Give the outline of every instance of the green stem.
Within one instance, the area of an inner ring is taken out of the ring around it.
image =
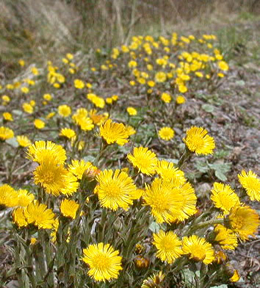
[[[189,235],[195,231],[198,230],[203,229],[203,228],[217,224],[223,224],[224,220],[222,219],[211,219],[211,220],[196,224],[190,227],[191,228],[187,230],[185,234],[188,235]]]

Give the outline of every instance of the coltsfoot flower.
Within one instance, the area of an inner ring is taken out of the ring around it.
[[[212,154],[215,147],[215,142],[213,137],[209,136],[207,130],[201,127],[192,126],[186,133],[186,137],[183,140],[191,152],[195,152],[197,154],[204,154],[202,155]]]
[[[114,279],[118,279],[119,271],[123,269],[121,263],[123,257],[119,256],[119,251],[114,249],[110,244],[105,244],[101,242],[101,243],[89,245],[86,249],[83,249],[83,253],[84,255],[82,259],[85,263],[89,265],[90,269],[87,274],[92,278],[97,281],[104,281]]]
[[[190,259],[194,259],[196,261],[201,261],[205,264],[209,264],[215,260],[213,259],[215,259],[213,246],[204,239],[206,238],[201,238],[195,235],[191,235],[193,236],[183,238],[183,244],[182,249],[184,254],[187,254]]]

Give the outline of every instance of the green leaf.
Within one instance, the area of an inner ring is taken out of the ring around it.
[[[208,104],[204,104],[203,106],[202,104],[202,109],[207,112],[209,113],[213,113],[215,108],[214,107],[213,105]]]
[[[7,139],[6,142],[7,143],[13,147],[15,148],[19,147],[19,143],[17,141],[15,137],[9,139]]]
[[[160,225],[158,223],[154,222],[152,222],[149,227],[150,230],[154,233],[158,233],[160,229]]]
[[[215,172],[215,176],[220,180],[223,181],[223,182],[227,180],[227,177],[224,175],[226,174],[224,174],[220,171],[216,170]]]
[[[95,161],[95,157],[94,157],[90,155],[86,156],[82,159],[86,162],[90,162],[93,163]]]
[[[209,166],[207,162],[201,161],[196,161],[195,166],[198,171],[202,173],[207,173],[209,170]]]

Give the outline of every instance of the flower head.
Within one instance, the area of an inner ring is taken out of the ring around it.
[[[131,116],[133,116],[137,115],[137,110],[133,107],[128,107],[127,109],[127,113]]]
[[[43,163],[45,161],[49,161],[49,159],[56,160],[54,161],[58,164],[64,164],[65,161],[67,157],[66,152],[61,145],[58,145],[50,141],[36,141],[34,145],[29,146],[28,151],[28,158],[34,161],[39,163]]]
[[[223,249],[228,250],[228,249],[233,250],[238,246],[238,243],[237,238],[235,234],[232,230],[227,228],[224,226],[220,224],[217,224],[214,230],[216,233],[215,241],[219,243]]]
[[[38,129],[43,129],[45,126],[45,122],[40,119],[35,119],[34,124],[34,126]]]
[[[162,93],[161,98],[162,101],[166,103],[170,103],[172,99],[170,94],[166,93]]]
[[[48,158],[50,159],[43,162],[35,169],[34,174],[34,180],[35,184],[40,184],[44,188],[46,192],[55,196],[59,196],[61,194],[70,195],[77,191],[79,184],[77,181],[77,178],[62,165],[58,165],[53,157]]]
[[[76,134],[74,130],[69,128],[65,128],[61,129],[61,130],[59,135],[67,138],[70,139],[76,136]]]
[[[242,173],[238,175],[239,181],[242,186],[246,191],[250,199],[250,200],[254,201],[255,200],[260,201],[260,180],[255,173],[250,170],[247,174],[244,170],[241,172]]]
[[[157,285],[163,284],[162,283],[164,279],[165,277],[165,275],[161,272],[163,271],[158,272],[160,273],[154,274],[143,281],[141,288],[147,288],[162,287]]]
[[[175,234],[171,231],[165,233],[162,229],[157,234],[153,234],[154,241],[153,243],[156,247],[157,248],[156,257],[160,258],[163,261],[165,261],[170,264],[174,262],[175,260],[181,256],[182,252],[182,251],[181,247],[182,243],[178,238],[176,234]]]
[[[155,75],[155,81],[161,83],[161,82],[165,82],[167,78],[166,73],[165,73],[161,71],[159,73],[158,71]]]
[[[104,281],[112,279],[118,279],[119,271],[122,270],[121,261],[122,257],[118,256],[119,252],[118,250],[114,250],[109,244],[99,243],[90,245],[85,249],[83,249],[84,256],[82,259],[85,263],[89,265],[90,269],[88,272],[88,275],[97,281]]]
[[[85,83],[81,80],[79,79],[75,79],[74,82],[74,87],[78,89],[83,89],[85,87]]]
[[[35,198],[33,194],[29,193],[28,191],[24,189],[21,189],[17,191],[18,198],[18,202],[17,205],[23,207],[27,207],[34,199]]]
[[[105,139],[108,144],[116,143],[121,146],[122,146],[128,142],[129,134],[124,124],[122,123],[116,123],[111,121],[113,120],[109,119],[100,127],[100,133],[101,137]]]
[[[13,121],[13,117],[11,113],[7,112],[4,112],[3,115],[4,120],[9,121]]]
[[[60,208],[62,215],[66,217],[71,217],[69,218],[75,219],[77,211],[80,205],[73,200],[64,199],[61,203]]]
[[[17,226],[21,228],[21,227],[25,227],[28,226],[28,223],[26,218],[24,214],[24,208],[18,207],[20,208],[16,208],[13,212],[12,215],[14,223],[18,225]]]
[[[21,147],[29,147],[31,144],[32,146],[32,144],[30,140],[27,136],[19,135],[21,136],[16,136],[16,139],[18,143]]]
[[[212,154],[215,147],[214,137],[209,136],[207,130],[202,128],[203,127],[198,127],[192,126],[186,133],[186,138],[183,139],[189,150],[196,153],[197,154],[202,154],[206,155],[208,154]]]
[[[245,206],[236,206],[232,208],[230,213],[228,217],[230,224],[231,228],[238,236],[242,241],[248,240],[250,236],[254,237],[254,234],[258,232],[257,231],[259,224],[260,224],[259,217],[256,211],[248,206],[244,205]]]
[[[184,254],[188,254],[190,259],[193,259],[197,261],[201,261],[205,264],[209,264],[214,261],[215,257],[214,254],[214,250],[211,244],[206,241],[205,238],[201,238],[195,235],[191,235],[193,236],[183,238],[183,244],[182,249]]]
[[[63,117],[67,117],[70,116],[71,112],[71,108],[67,105],[60,105],[58,108],[58,114]]]
[[[1,127],[0,128],[0,140],[6,140],[14,137],[14,133],[13,130],[12,130],[9,128],[3,126]]]
[[[174,185],[177,186],[183,185],[186,181],[186,179],[184,173],[184,172],[177,168],[174,168],[174,164],[165,160],[158,160],[156,170],[157,174],[159,174],[162,179],[173,182]]]
[[[147,205],[151,207],[151,212],[154,217],[158,223],[166,222],[169,223],[176,220],[176,218],[180,215],[181,209],[183,205],[183,197],[179,190],[175,191],[175,187],[173,183],[156,177],[150,186],[148,185],[143,195],[143,197]]]
[[[139,169],[139,172],[149,175],[151,175],[155,174],[156,169],[157,165],[157,158],[155,153],[151,151],[146,147],[135,147],[133,151],[133,155],[129,154],[127,157],[130,162],[131,162],[133,166]]]
[[[24,215],[26,220],[30,225],[31,223],[39,228],[48,229],[52,229],[55,219],[55,215],[52,210],[47,208],[46,204],[41,204],[37,201],[35,201],[31,203],[24,209]]]
[[[3,184],[5,185],[0,186],[0,205],[3,205],[7,207],[14,207],[18,205],[18,195],[16,191],[9,185],[7,184]]]
[[[172,128],[168,127],[164,127],[160,129],[158,133],[159,137],[164,140],[167,141],[171,140],[174,136],[174,130]]]
[[[185,103],[186,101],[185,97],[180,95],[176,97],[176,103],[180,105]]]
[[[89,170],[93,170],[95,171],[98,169],[90,162],[86,162],[83,160],[72,160],[72,164],[70,165],[69,166],[69,171],[79,179],[82,179],[82,177],[85,171]]]
[[[97,177],[98,184],[95,189],[95,193],[97,193],[102,206],[113,210],[117,210],[120,207],[126,210],[132,204],[134,199],[136,199],[136,191],[137,189],[132,178],[129,177],[128,174],[117,169],[113,172],[112,170],[106,170],[100,173]]]
[[[240,202],[239,198],[236,193],[232,190],[230,186],[220,183],[215,182],[213,186],[211,199],[214,203],[217,208],[221,209],[224,213],[224,214],[228,214],[232,208],[233,207],[240,204]]]

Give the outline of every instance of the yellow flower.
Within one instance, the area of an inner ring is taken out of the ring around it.
[[[112,104],[113,103],[113,99],[110,97],[108,98],[106,98],[106,103],[108,104]]]
[[[132,60],[128,63],[128,67],[131,68],[133,68],[137,67],[137,62]]]
[[[18,61],[18,62],[21,67],[25,66],[25,61],[21,59]]]
[[[206,155],[208,154],[212,154],[215,147],[215,142],[213,137],[209,136],[207,130],[201,127],[192,126],[186,133],[186,138],[183,139],[189,150],[196,153],[197,154],[202,154]]]
[[[233,191],[229,185],[223,185],[225,184],[215,182],[213,185],[213,189],[210,191],[212,192],[211,199],[214,203],[217,208],[221,209],[224,213],[224,215],[228,214],[233,207],[240,204],[240,202],[239,198],[235,192]]]
[[[40,119],[35,119],[34,124],[34,126],[38,129],[43,129],[45,126],[45,122]]]
[[[260,180],[254,172],[250,170],[249,170],[247,174],[244,170],[238,175],[239,181],[242,186],[246,191],[250,199],[250,200],[254,201],[255,200],[260,201]]]
[[[160,129],[158,133],[159,137],[164,140],[167,141],[171,140],[174,136],[174,130],[172,128],[168,127],[164,127]]]
[[[6,140],[14,137],[14,133],[13,130],[12,130],[9,128],[2,126],[0,128],[0,140]]]
[[[28,154],[28,158],[32,160],[33,161],[40,163],[40,164],[46,161],[49,161],[49,159],[55,160],[56,165],[57,164],[64,164],[65,160],[67,159],[66,154],[66,152],[61,145],[58,145],[50,141],[36,141],[34,145],[29,146],[27,154]]]
[[[161,160],[157,162],[156,172],[160,175],[161,178],[167,181],[171,181],[175,186],[179,186],[183,185],[186,181],[186,179],[184,173],[184,172],[177,168],[174,168],[174,164],[165,160]]]
[[[54,112],[50,112],[45,118],[46,119],[48,119],[46,120],[53,118],[51,117],[55,116],[56,113]]]
[[[37,241],[37,238],[33,237],[30,239],[30,245],[34,245]]]
[[[74,87],[78,89],[83,89],[85,86],[85,84],[82,80],[76,79],[74,81]]]
[[[71,112],[71,108],[67,105],[60,105],[58,108],[58,114],[63,117],[67,117],[70,116]]]
[[[37,104],[36,103],[34,100],[31,100],[29,104],[33,107]]]
[[[160,261],[165,261],[170,264],[171,264],[178,258],[182,255],[182,251],[181,247],[182,243],[178,238],[176,234],[171,231],[165,233],[162,229],[157,234],[153,234],[154,241],[153,243],[156,247],[157,248],[156,257],[160,259],[162,260]]]
[[[67,53],[66,56],[69,60],[72,60],[74,58],[73,54],[69,53]]]
[[[171,94],[166,93],[162,93],[161,97],[162,101],[166,103],[170,103],[172,99],[170,95]]]
[[[31,70],[32,73],[37,76],[38,74],[39,76],[39,72],[37,68],[36,67],[32,67]]]
[[[143,195],[143,197],[147,205],[151,207],[151,212],[154,217],[159,224],[165,222],[169,223],[176,220],[175,219],[179,216],[181,212],[181,208],[183,200],[183,197],[179,190],[174,189],[175,187],[173,183],[159,178],[155,178],[151,185],[147,185],[146,189]]]
[[[72,117],[73,121],[78,125],[79,125],[82,130],[85,131],[89,131],[93,129],[94,127],[93,121],[88,117],[87,118],[88,112],[86,109],[82,108],[79,109],[78,108],[76,112]]]
[[[37,226],[40,230],[41,228],[46,229],[52,229],[55,219],[55,215],[52,210],[47,208],[46,204],[41,204],[37,201],[35,201],[31,203],[24,209],[24,215],[28,223]]]
[[[166,75],[166,73],[165,73],[161,71],[162,72],[157,72],[155,75],[155,81],[161,83],[161,82],[165,82],[167,78]]]
[[[93,109],[89,111],[89,116],[93,122],[95,124],[99,126],[103,124],[108,118],[109,117],[108,113],[101,114],[97,114],[97,110]]]
[[[185,97],[184,97],[180,95],[176,97],[176,103],[180,105],[180,104],[184,104],[186,101]]]
[[[76,136],[76,134],[74,130],[69,128],[63,128],[60,132],[60,134],[58,135],[63,136],[67,138],[70,139]]]
[[[7,184],[3,184],[5,185],[0,186],[0,205],[3,205],[7,207],[14,207],[18,205],[18,195],[16,191],[9,185]]]
[[[28,103],[24,103],[22,106],[22,107],[24,111],[25,112],[29,114],[32,114],[34,110],[33,106],[32,106]]]
[[[132,107],[128,107],[127,110],[128,114],[131,116],[137,115],[137,110],[136,109]]]
[[[70,217],[70,218],[74,219],[76,218],[76,214],[79,207],[79,204],[77,203],[73,200],[64,199],[61,203],[60,208],[62,215],[66,217]]]
[[[127,130],[124,124],[122,123],[116,123],[111,121],[113,120],[109,119],[100,127],[100,136],[104,139],[105,139],[108,144],[116,143],[121,146],[122,146],[128,142],[129,135]]]
[[[126,211],[132,203],[135,198],[137,189],[131,177],[129,177],[127,173],[123,172],[118,169],[114,170],[116,171],[110,170],[106,170],[102,172],[96,177],[98,184],[95,189],[95,193],[97,193],[100,202],[102,207],[105,207],[113,210],[117,210],[118,208],[122,208]]]
[[[218,64],[219,69],[223,71],[228,71],[229,69],[229,68],[228,64],[224,61],[219,61]]]
[[[235,234],[232,230],[227,228],[220,224],[216,225],[214,230],[216,233],[215,241],[219,243],[223,249],[228,250],[234,250],[238,245],[238,243],[237,238]]]
[[[21,136],[16,136],[16,139],[18,143],[21,147],[28,147],[32,144],[28,137],[27,136],[19,135]]]
[[[4,120],[9,121],[13,121],[13,117],[11,113],[7,112],[5,112],[1,115],[3,115]]]
[[[184,254],[188,254],[189,255],[189,259],[193,259],[197,261],[202,261],[205,265],[209,264],[213,262],[215,258],[214,254],[214,250],[211,244],[206,241],[205,238],[201,238],[195,235],[191,235],[193,236],[183,238],[183,244],[182,249]]]
[[[33,194],[29,193],[27,190],[21,189],[17,192],[18,197],[18,201],[17,205],[23,207],[25,207],[29,205],[34,199],[35,198]]]
[[[104,108],[105,104],[105,100],[102,98],[92,93],[88,93],[90,94],[87,94],[87,99],[91,101],[96,107],[100,108]]]
[[[132,126],[128,125],[126,127],[127,132],[129,136],[133,135],[137,132],[136,131]]]
[[[71,173],[62,165],[57,165],[55,159],[51,156],[50,159],[43,162],[35,169],[34,174],[34,180],[35,184],[40,184],[44,188],[46,192],[55,196],[59,196],[61,194],[70,195],[77,191],[79,184],[76,177]]]
[[[53,99],[52,95],[48,94],[44,94],[43,97],[46,101],[51,101]]]
[[[160,284],[162,284],[165,277],[165,276],[161,271],[159,273],[155,274],[154,274],[143,281],[141,288],[147,288],[162,287],[162,285]],[[159,285],[161,286],[158,286]]]
[[[28,223],[26,218],[25,217],[24,212],[24,208],[19,208],[21,207],[17,208],[13,211],[12,215],[14,223],[17,224],[18,227],[24,227],[28,226]]]
[[[90,270],[88,271],[88,275],[93,278],[97,281],[104,281],[112,279],[118,279],[119,271],[123,269],[121,263],[123,257],[119,256],[119,251],[114,249],[110,244],[99,243],[97,244],[93,244],[89,245],[86,249],[83,249],[84,257],[81,259],[89,266]]]
[[[172,222],[177,221],[183,221],[193,215],[197,212],[196,205],[197,198],[195,192],[193,188],[189,182],[186,183],[180,186],[174,188],[174,195],[180,194],[182,197],[178,204],[179,212],[177,216],[172,218]]]
[[[134,167],[138,168],[139,172],[149,175],[151,175],[155,174],[157,165],[157,158],[155,153],[147,149],[149,148],[145,147],[135,147],[133,151],[133,155],[129,154],[128,155],[127,157]]]
[[[96,171],[98,169],[90,162],[86,162],[83,160],[72,160],[72,164],[70,165],[69,166],[69,171],[79,179],[82,179],[82,177],[85,171],[89,170],[93,171],[92,170]]]
[[[29,93],[29,91],[30,91],[28,87],[21,87],[21,92],[23,92],[25,94]]]
[[[231,228],[238,236],[242,241],[248,240],[250,236],[254,237],[254,234],[257,233],[258,227],[260,223],[259,218],[259,217],[256,211],[249,207],[249,206],[244,205],[242,206],[236,206],[232,208],[230,213],[229,216],[228,216]]]
[[[9,103],[10,101],[10,97],[6,95],[3,95],[2,98],[3,101]]]
[[[240,276],[237,270],[235,270],[233,275],[229,280],[232,282],[237,282],[240,278]]]

